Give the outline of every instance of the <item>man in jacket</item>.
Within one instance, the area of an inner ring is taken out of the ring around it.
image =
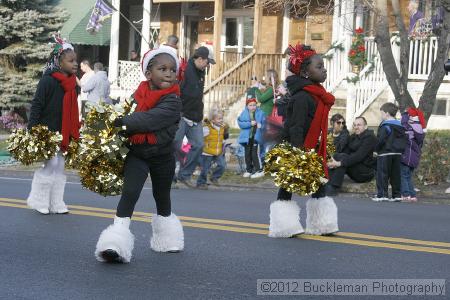
[[[377,139],[372,130],[367,129],[367,120],[363,117],[359,117],[354,120],[353,126],[354,132],[350,137],[348,144],[343,153],[336,153],[333,158],[327,163],[329,170],[329,181],[327,184],[327,194],[335,196],[342,185],[344,176],[346,174],[354,181],[358,183],[369,182],[374,178],[374,172],[375,160],[373,157],[373,153],[377,144]]]
[[[203,147],[203,128],[202,124],[204,103],[203,105],[203,97],[205,70],[209,64],[216,64],[208,48],[202,46],[195,50],[193,57],[189,60],[184,74],[184,78],[181,84],[181,98],[183,106],[182,111],[182,116],[175,139],[174,144],[176,152],[180,151],[184,136],[186,136],[191,147],[186,159],[185,163],[181,165],[177,177],[180,182],[190,187],[195,187],[195,185],[190,179],[198,163]]]

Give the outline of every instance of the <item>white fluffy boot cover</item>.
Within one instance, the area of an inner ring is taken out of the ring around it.
[[[306,234],[317,235],[330,234],[339,231],[338,226],[338,214],[337,207],[334,202],[333,198],[329,197],[324,197],[316,199],[308,199],[306,206],[307,211],[306,226]]]
[[[66,183],[66,176],[62,174],[56,174],[55,177],[53,185],[51,190],[50,197],[50,209],[49,209],[51,213],[62,214],[67,213],[68,209],[66,205],[63,200],[65,187]]]
[[[36,210],[43,214],[49,214],[50,198],[50,192],[53,184],[53,180],[52,176],[48,176],[43,173],[41,168],[35,171],[32,182],[31,190],[29,195],[27,199],[27,205],[31,208]]]
[[[122,218],[116,216],[114,220],[114,224],[110,225],[102,232],[100,236],[96,246],[95,255],[98,261],[104,262],[105,260],[102,258],[101,253],[106,250],[110,249],[116,251],[124,263],[129,263],[131,259],[134,246],[134,236],[129,229],[130,221],[130,217]]]
[[[271,203],[270,208],[270,216],[269,237],[278,238],[286,238],[291,237],[298,234],[304,233],[304,230],[300,222],[300,208],[296,202],[292,200],[287,201],[283,200],[278,200]]]
[[[153,234],[151,238],[150,243],[151,249],[157,252],[176,252],[184,250],[184,236],[182,224],[176,215],[172,213],[169,217],[165,217],[158,215],[154,215],[152,222],[152,230]]]

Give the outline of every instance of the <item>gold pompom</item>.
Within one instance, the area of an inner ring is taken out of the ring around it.
[[[135,107],[126,102],[124,106],[118,105],[110,105],[102,103],[93,105],[90,105],[89,109],[82,132],[82,139],[78,151],[79,158],[77,164],[78,169],[82,186],[92,191],[105,196],[121,195],[123,182],[123,169],[124,163],[128,149],[125,145],[126,139],[117,133],[122,129],[114,127],[113,122],[116,118],[121,117],[133,111]]]
[[[60,144],[62,140],[62,137],[59,133],[50,131],[47,126],[38,125],[35,126],[29,131],[25,129],[20,129],[14,130],[7,140],[8,145],[8,149],[14,159],[25,165],[30,165],[36,162],[48,160],[54,157],[60,149]]]
[[[301,196],[310,195],[317,191],[321,185],[327,181],[325,175],[322,163],[322,158],[313,150],[307,151],[294,147],[288,143],[283,143],[276,146],[266,154],[265,161],[264,172],[270,174],[274,179],[276,186],[281,187],[292,193],[295,193]]]
[[[332,134],[330,132],[327,137],[327,144],[326,148],[327,154],[327,159],[331,159],[335,153],[336,152],[336,148],[334,144],[334,138]]]

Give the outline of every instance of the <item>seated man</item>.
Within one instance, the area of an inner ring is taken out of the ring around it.
[[[327,163],[329,170],[329,181],[327,184],[327,194],[331,196],[336,194],[342,185],[344,176],[346,174],[354,181],[358,183],[369,182],[374,178],[374,173],[375,159],[373,158],[373,154],[377,141],[373,131],[367,129],[367,120],[363,117],[359,117],[354,120],[353,127],[354,133],[350,136],[348,144],[344,152],[335,154],[331,160]]]

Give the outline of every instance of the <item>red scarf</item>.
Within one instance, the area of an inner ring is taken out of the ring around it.
[[[303,89],[311,94],[315,100],[317,105],[316,111],[313,119],[305,139],[304,146],[307,149],[315,149],[320,137],[320,143],[319,147],[318,154],[323,157],[323,164],[326,177],[328,178],[328,171],[326,163],[326,151],[327,139],[328,119],[328,115],[331,108],[334,103],[335,98],[332,94],[327,92],[323,86],[319,84],[305,86]]]
[[[151,89],[148,81],[142,81],[134,94],[134,97],[137,103],[136,112],[142,112],[147,111],[153,108],[159,101],[162,97],[169,94],[173,94],[180,95],[180,89],[178,84],[176,84],[171,87],[166,89],[156,90]],[[148,144],[156,144],[157,140],[156,135],[152,132],[148,133],[141,133],[132,135],[129,139],[131,143],[136,144],[143,144],[146,140]]]
[[[62,120],[62,127],[61,131],[63,138],[60,147],[62,151],[66,151],[70,141],[70,137],[76,140],[79,139],[79,127],[80,129],[79,114],[76,89],[76,78],[74,74],[67,76],[60,72],[55,72],[50,75],[54,78],[59,81],[60,84],[64,91],[63,105]]]

